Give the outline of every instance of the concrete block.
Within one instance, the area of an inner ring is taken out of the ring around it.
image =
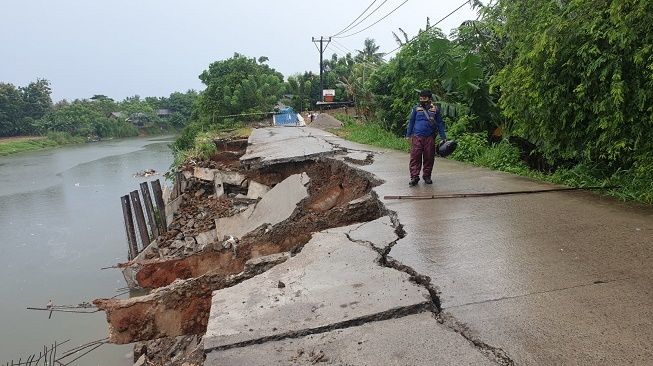
[[[247,198],[253,199],[257,199],[263,197],[271,188],[268,186],[254,181],[250,181],[248,189]]]
[[[200,167],[194,167],[194,169],[193,176],[198,179],[206,181],[213,181],[215,176],[218,171],[217,169],[212,169]]]
[[[378,253],[368,246],[352,242],[343,234],[321,232],[314,235],[300,253],[266,272],[232,287],[214,292],[207,331],[204,338],[205,351],[234,344],[272,336],[291,335],[302,331],[335,325],[362,319],[380,319],[402,313],[418,312],[427,308],[431,303],[428,290],[411,282],[407,274],[390,268],[383,267],[377,264]]]
[[[179,196],[167,204],[166,205],[165,209],[166,217],[166,221],[167,223],[171,223],[173,221],[174,215],[179,209],[183,201],[183,196]]]
[[[351,162],[355,164],[363,165],[368,163],[368,158],[372,158],[373,154],[366,152],[354,151],[356,152],[351,152],[347,154],[344,158],[345,161]]]
[[[246,177],[238,172],[230,171],[220,171],[220,174],[222,178],[223,183],[226,184],[241,186],[241,185],[246,187],[247,186],[247,182]]]
[[[217,231],[214,229],[198,234],[195,239],[196,239],[197,245],[200,250],[205,248],[208,245],[212,243],[216,240],[217,236]]]
[[[236,238],[240,238],[249,232],[264,224],[274,225],[288,218],[294,211],[298,203],[308,196],[307,185],[310,179],[305,173],[290,176],[270,190],[255,206],[251,206],[246,210],[234,216],[216,219],[216,226],[218,234],[218,238],[223,238],[226,236],[233,236]]]
[[[219,174],[215,174],[214,179],[214,193],[216,198],[224,195],[224,183],[222,179],[222,175],[218,173]]]

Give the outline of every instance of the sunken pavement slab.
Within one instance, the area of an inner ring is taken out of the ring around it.
[[[330,156],[343,152],[344,150],[321,137],[325,132],[317,129],[304,127],[300,128],[283,128],[273,127],[253,130],[248,140],[248,146],[246,152],[240,159],[241,165],[257,168],[281,163],[305,161],[311,159]]]
[[[214,292],[207,331],[203,341],[206,353],[241,346],[361,324],[370,321],[387,319],[426,311],[431,308],[432,302],[428,290],[410,281],[408,274],[379,265],[380,254],[369,244],[351,241],[344,233],[332,232],[319,232],[313,237],[296,256],[264,273],[235,286]]]
[[[255,205],[251,206],[245,211],[233,216],[216,219],[217,235],[219,239],[230,236],[240,238],[246,234],[264,224],[274,225],[288,218],[295,210],[300,201],[308,197],[308,191],[307,186],[311,180],[305,173],[293,175],[287,178],[272,189]]]
[[[204,365],[216,366],[221,365],[305,365],[324,364],[347,365],[410,365],[421,366],[444,365],[496,365],[475,348],[471,343],[437,322],[432,313],[427,312],[398,318],[368,323],[360,326],[335,330],[324,333],[309,335],[294,339],[287,339],[209,353]]]

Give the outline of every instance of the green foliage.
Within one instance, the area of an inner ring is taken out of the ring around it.
[[[395,150],[406,151],[410,151],[410,143],[407,139],[399,137],[383,128],[380,124],[371,122],[363,123],[359,123],[349,116],[342,115],[338,115],[337,118],[345,123],[341,130],[334,131],[340,136],[356,142]]]
[[[51,131],[46,134],[47,139],[53,142],[57,145],[62,145],[80,143],[86,142],[85,138],[78,136],[74,136],[68,133],[59,131]]]
[[[484,133],[464,133],[457,137],[458,146],[451,156],[455,160],[470,162],[474,162],[481,157],[488,148],[487,135]]]
[[[315,102],[319,100],[320,96],[319,85],[319,76],[317,76],[311,72],[305,72],[302,74],[296,74],[289,76],[285,85],[286,89],[286,93],[292,95],[292,99],[287,103],[297,111],[305,111],[313,108]]]
[[[198,78],[207,86],[203,93],[199,96],[198,108],[201,118],[217,123],[218,116],[237,115],[246,113],[271,112],[284,91],[283,75],[266,65],[258,62],[255,58],[248,58],[237,53],[232,58],[212,63]],[[244,120],[248,117],[234,117],[236,121]]]
[[[537,2],[519,1],[500,1],[499,8],[506,17],[505,31],[509,41],[504,52],[511,60],[498,74],[494,84],[502,90],[500,103],[504,114],[515,122],[514,131],[534,143],[552,161],[570,160],[588,164],[600,163],[612,167],[612,171],[618,168],[628,169],[641,157],[650,157],[653,152],[653,70],[653,32],[649,32],[653,24],[653,2],[645,0],[608,1],[604,0],[573,0],[564,2],[551,0]]]
[[[52,102],[50,96],[50,89],[49,82],[44,79],[37,79],[37,81],[29,83],[26,87],[20,87],[18,88],[11,84],[5,83],[0,83],[0,137],[5,136],[15,136],[35,134],[38,131],[35,125],[35,121],[43,116],[52,109]]]
[[[367,82],[373,96],[373,105],[377,119],[382,121],[387,129],[401,135],[405,131],[408,114],[417,101],[417,92],[422,89],[429,89],[433,91],[435,100],[446,117],[455,118],[470,112],[470,107],[476,99],[487,98],[487,88],[479,88],[479,82],[483,77],[483,72],[478,55],[467,53],[462,48],[445,38],[439,30],[432,28],[427,31],[423,31],[413,42],[403,47],[399,53],[389,62],[376,69]]]
[[[107,100],[76,100],[70,103],[60,104],[49,114],[37,122],[39,131],[46,132],[60,132],[75,136],[80,136],[86,138],[93,138],[97,137],[101,138],[134,136],[138,135],[138,130],[130,123],[121,118],[111,118],[106,111],[119,108],[114,102]]]

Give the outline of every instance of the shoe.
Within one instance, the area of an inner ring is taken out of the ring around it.
[[[431,178],[432,177],[425,177],[423,178],[425,183],[428,184],[433,184],[433,182]]]
[[[419,181],[419,178],[411,178],[410,183],[409,181],[409,186],[412,187],[417,185]]]

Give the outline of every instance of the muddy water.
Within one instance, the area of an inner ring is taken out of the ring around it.
[[[170,138],[145,139],[139,138],[87,144],[0,158],[0,364],[36,353],[55,341],[71,340],[60,351],[108,336],[104,313],[86,314],[54,313],[50,320],[46,312],[28,311],[26,307],[44,307],[51,298],[55,305],[74,304],[100,297],[109,297],[116,294],[116,290],[125,286],[119,271],[99,269],[126,260],[127,249],[119,197],[136,188],[141,181],[163,177],[133,178],[135,172],[152,168],[161,173],[169,167],[172,157],[168,147]],[[131,346],[106,345],[75,364],[112,365],[130,365]]]

